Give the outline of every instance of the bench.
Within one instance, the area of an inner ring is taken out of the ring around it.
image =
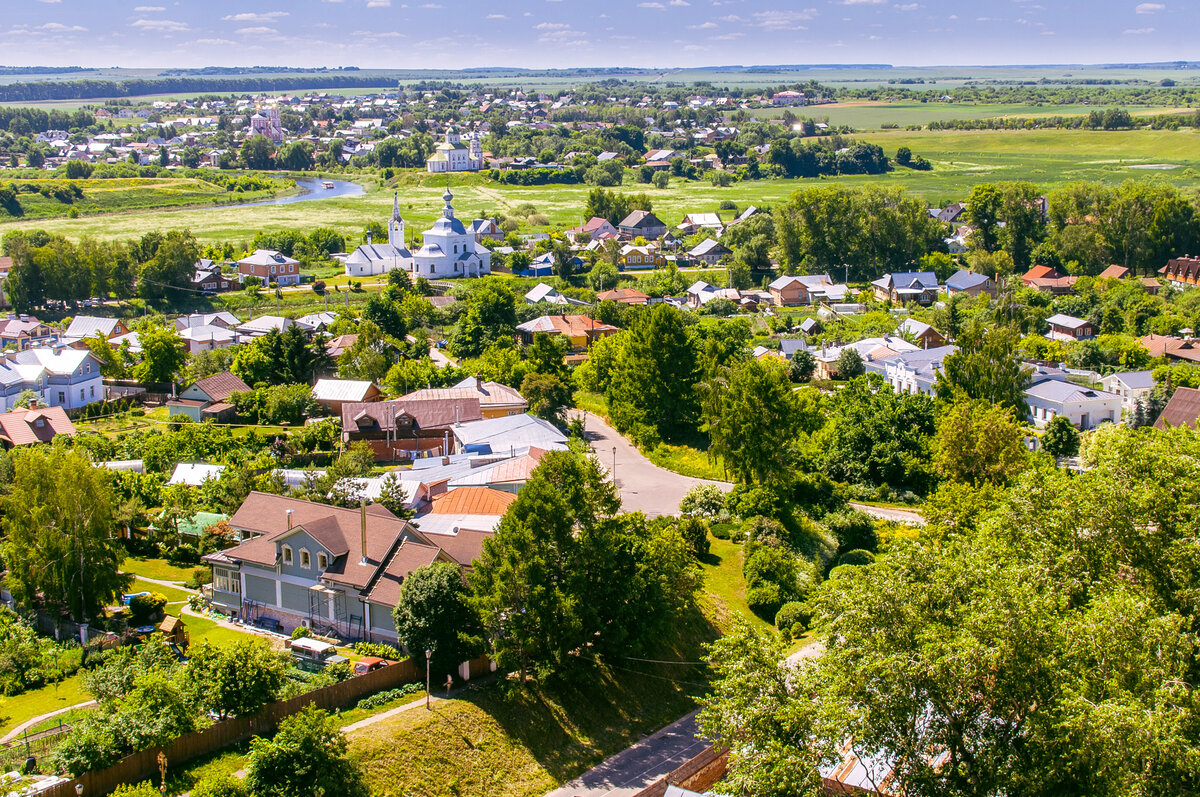
[[[282,625],[280,621],[274,618],[268,617],[260,617],[254,621],[254,625],[264,629],[276,632],[282,632]]]

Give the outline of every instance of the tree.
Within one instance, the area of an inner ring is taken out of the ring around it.
[[[469,594],[460,566],[447,562],[437,562],[414,571],[402,582],[398,602],[393,612],[399,640],[418,661],[426,650],[432,651],[431,668],[435,675],[452,673],[459,664],[479,655],[483,649],[482,628],[478,617],[469,604]]]
[[[619,280],[619,273],[616,266],[608,262],[597,262],[593,267],[588,277],[589,283],[595,291],[600,292],[616,288]]]
[[[100,363],[100,371],[103,377],[111,379],[122,379],[128,377],[128,364],[122,356],[122,350],[111,345],[103,333],[98,331],[95,335],[84,339],[84,343]]]
[[[1046,452],[1057,458],[1074,457],[1079,452],[1080,436],[1078,431],[1065,415],[1055,415],[1048,424],[1042,438],[1042,446]]]
[[[291,171],[304,171],[311,170],[314,164],[312,143],[302,141],[294,141],[283,145],[279,149],[276,156],[276,166]]]
[[[272,160],[274,153],[274,146],[265,136],[257,135],[246,139],[241,148],[240,155],[242,161],[249,170],[266,170],[272,168]]]
[[[967,219],[975,231],[972,235],[972,243],[977,247],[989,253],[997,250],[1000,246],[1000,229],[999,224],[1002,219],[1003,193],[999,187],[994,184],[981,184],[975,186],[968,198],[966,212]]]
[[[118,571],[125,549],[112,533],[114,504],[110,472],[94,467],[85,453],[54,447],[31,447],[12,453],[14,473],[9,493],[3,499],[4,540],[0,545],[7,570],[6,586],[21,605],[31,608],[38,604],[67,610],[79,622],[98,615],[105,606],[111,605],[132,579]]]
[[[1023,417],[1026,410],[1024,391],[1030,384],[1032,372],[1015,357],[1019,335],[1014,331],[1005,327],[997,327],[986,330],[979,324],[972,324],[959,337],[958,350],[946,356],[936,386],[937,395],[940,400],[954,402],[981,400],[1013,409]]]
[[[548,375],[563,377],[567,375],[565,359],[570,350],[570,344],[565,336],[539,332],[534,334],[531,344],[524,349],[526,359],[535,372]]]
[[[139,338],[142,349],[142,361],[134,369],[134,376],[140,382],[148,384],[174,383],[187,364],[187,347],[173,327],[148,325],[139,332]]]
[[[553,262],[553,272],[555,276],[563,280],[568,280],[573,274],[575,269],[574,256],[570,248],[566,242],[559,240],[552,242],[551,251]]]
[[[517,332],[516,298],[508,287],[494,282],[487,282],[474,289],[465,301],[466,309],[460,318],[451,337],[450,344],[451,353],[459,357],[470,357],[479,356],[494,343],[503,338],[511,339]]]
[[[861,355],[854,347],[846,346],[840,351],[836,366],[836,374],[839,379],[848,380],[862,376],[865,372],[865,366]]]
[[[789,371],[789,376],[792,382],[797,383],[803,383],[811,380],[816,368],[816,361],[814,355],[810,352],[806,350],[797,350],[793,355],[790,362]]]
[[[706,389],[716,394],[705,400],[705,430],[711,439],[711,450],[739,480],[746,483],[761,482],[782,483],[791,473],[792,457],[791,444],[799,432],[799,415],[795,395],[782,366],[751,359],[735,367],[729,375],[727,385],[709,384]]]
[[[777,640],[743,625],[714,645],[708,657],[717,678],[699,722],[706,737],[731,748],[727,786],[741,794],[766,795],[808,793],[818,788],[818,767],[842,760],[841,748],[863,761],[887,762],[890,788],[897,793],[955,795],[1008,794],[1155,794],[1198,782],[1198,763],[1181,752],[1192,748],[1196,706],[1171,696],[1191,693],[1197,683],[1195,575],[1175,568],[1195,556],[1197,444],[1194,435],[1112,429],[1090,470],[1074,475],[1043,468],[1027,472],[970,530],[946,533],[937,543],[898,541],[870,567],[840,568],[809,601],[822,652],[797,669],[782,662]],[[1183,481],[1161,479],[1161,473],[1179,474]]]
[[[278,699],[289,664],[286,658],[258,639],[244,638],[223,644],[219,647],[206,641],[190,649],[187,667],[183,670],[185,682],[202,709],[215,712],[221,718],[246,715]]]
[[[648,440],[646,433],[666,439],[674,439],[694,431],[698,409],[694,389],[698,376],[696,353],[681,311],[666,304],[658,304],[638,316],[624,343],[624,358],[616,364],[609,389],[609,401],[614,423],[619,430],[630,433],[637,439]]]
[[[382,293],[370,296],[363,312],[363,319],[372,323],[385,333],[399,340],[403,340],[408,331],[408,323],[399,310],[398,304]]]
[[[934,445],[934,465],[943,478],[971,485],[991,484],[1003,486],[1014,480],[1025,467],[1028,453],[1024,441],[1026,430],[1025,425],[1017,419],[1013,409],[980,401],[954,404],[940,419]]]
[[[189,231],[172,230],[151,244],[143,238],[144,245],[153,246],[153,253],[141,252],[144,257],[138,277],[138,296],[151,301],[157,301],[167,298],[177,300],[187,294],[192,286],[191,280],[199,254],[199,247]]]
[[[534,372],[526,374],[520,386],[520,393],[527,400],[530,412],[535,416],[559,425],[564,425],[564,412],[572,403],[571,387],[558,375]]]
[[[377,324],[364,318],[360,323],[355,341],[338,359],[338,376],[343,379],[361,379],[378,383],[385,377],[393,363],[395,353],[384,337],[383,332]]]
[[[361,767],[347,755],[347,742],[339,729],[336,718],[310,704],[282,721],[273,739],[254,737],[247,757],[245,782],[251,794],[261,797],[365,797],[369,794]]]

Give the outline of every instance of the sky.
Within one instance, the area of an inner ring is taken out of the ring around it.
[[[1111,63],[1200,59],[1193,35],[1200,26],[1200,3],[1196,0],[990,0],[927,1],[881,0],[596,0],[407,0],[156,0],[52,0],[0,0],[0,64],[156,67],[277,65],[379,68],[457,68],[495,66],[536,68],[606,66],[673,67],[743,64],[883,63],[902,65]]]

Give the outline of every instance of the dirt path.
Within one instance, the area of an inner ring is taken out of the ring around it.
[[[28,728],[33,727],[49,719],[76,709],[88,707],[96,704],[95,700],[88,701],[65,707],[40,715],[24,722],[16,727],[0,738],[0,743],[7,743],[13,740],[19,736]]]
[[[873,517],[880,519],[920,526],[927,525],[919,511],[887,507],[881,507],[854,502],[850,502],[851,506]]]

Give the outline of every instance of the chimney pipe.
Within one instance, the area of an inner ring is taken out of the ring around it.
[[[365,499],[360,505],[360,531],[361,553],[360,564],[364,565],[368,564],[367,553],[366,549],[367,545],[367,535],[366,530],[367,526],[366,505]]]
[[[286,509],[287,529],[290,530],[292,529],[293,521],[293,509]]]

